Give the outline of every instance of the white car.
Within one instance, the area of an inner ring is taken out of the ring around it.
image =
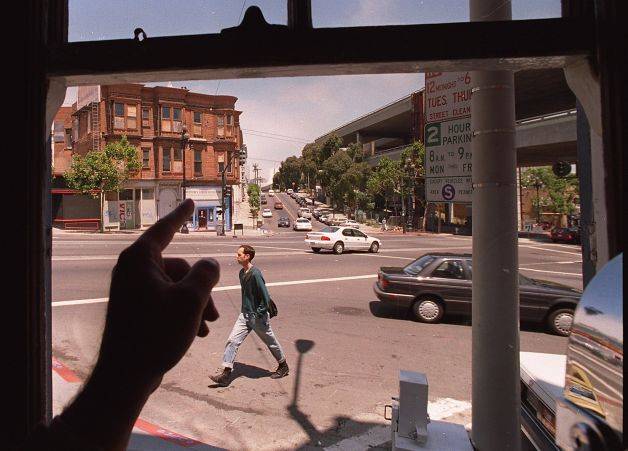
[[[288,194],[292,194],[293,192],[293,190],[291,189],[287,189],[286,193]]]
[[[310,219],[312,218],[312,214],[309,208],[303,207],[304,208],[300,208],[298,212],[298,216],[303,218]]]
[[[310,221],[308,219],[304,218],[299,218],[294,222],[293,226],[293,230],[298,231],[311,231],[312,229],[312,225]]]
[[[270,189],[268,192],[269,197],[274,197],[275,193],[274,190]]]
[[[262,212],[262,217],[265,218],[271,218],[273,215],[271,210],[267,208],[264,208]]]
[[[371,237],[360,231],[352,227],[329,226],[324,228],[319,232],[311,232],[306,235],[305,243],[309,245],[316,254],[322,249],[332,250],[336,254],[341,254],[346,250],[368,251],[376,254],[381,246],[381,241],[379,238]]]
[[[345,227],[352,227],[356,229],[360,229],[360,225],[357,221],[353,220],[346,220],[340,224],[340,226]]]

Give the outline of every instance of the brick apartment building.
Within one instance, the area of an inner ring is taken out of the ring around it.
[[[195,199],[196,208],[190,223],[193,230],[216,230],[221,220],[221,172],[230,157],[233,161],[227,173],[227,185],[232,187],[232,195],[226,198],[225,219],[226,229],[230,230],[234,205],[243,199],[238,153],[242,146],[242,135],[239,124],[240,111],[235,110],[236,96],[217,96],[194,93],[184,88],[149,87],[139,84],[121,84],[117,85],[79,87],[76,103],[71,107],[64,107],[57,113],[53,127],[53,159],[54,175],[60,176],[68,169],[73,154],[83,155],[92,150],[101,150],[107,143],[119,140],[124,135],[136,147],[142,163],[142,169],[127,182],[121,191],[106,194],[104,221],[105,229],[130,229],[148,226],[174,209],[184,197]],[[94,220],[92,199],[53,184],[53,208],[56,224],[81,224],[75,219]],[[185,144],[182,138],[183,125],[187,128],[189,138]]]

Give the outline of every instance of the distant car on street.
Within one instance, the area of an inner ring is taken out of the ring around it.
[[[430,323],[438,323],[445,314],[471,315],[472,282],[472,258],[470,254],[433,253],[424,255],[404,267],[381,267],[378,274],[378,280],[372,288],[380,301],[409,309],[419,321]],[[532,279],[519,274],[520,318],[524,320],[545,323],[552,332],[566,337],[571,329],[575,309],[581,296],[581,292],[574,288],[556,283]]]
[[[570,228],[555,228],[551,230],[550,235],[552,242],[562,242],[574,244],[580,244],[580,230],[575,227]]]
[[[310,221],[308,219],[304,218],[299,218],[294,222],[293,229],[293,230],[298,231],[311,231],[312,229],[312,225]]]
[[[271,210],[267,208],[262,210],[262,217],[267,218],[271,218],[273,215]]]
[[[289,188],[289,189],[286,190],[286,193],[291,195],[293,192],[293,190]]]
[[[305,207],[301,207],[303,208],[299,208],[298,215],[300,217],[307,218],[305,219],[310,219],[312,218],[312,214],[309,208]]]
[[[311,232],[306,235],[305,243],[309,245],[314,252],[318,253],[322,249],[332,250],[336,254],[342,254],[345,250],[360,251],[367,251],[373,253],[377,253],[382,244],[379,238],[371,237],[364,233],[351,227],[342,227],[332,226],[323,228],[320,232]]]
[[[340,225],[340,226],[345,227],[354,227],[352,228],[358,229],[360,228],[360,224],[357,221],[353,220],[344,220]]]
[[[280,217],[278,221],[278,227],[290,227],[291,224],[289,218],[284,216],[282,217]]]
[[[274,197],[275,195],[275,193],[273,189],[270,189],[268,192],[269,197]]]
[[[261,195],[260,193],[260,203],[263,204],[267,204],[267,199],[266,195],[262,193]]]
[[[279,201],[276,201],[274,204],[274,209],[278,210],[283,209],[283,203]]]

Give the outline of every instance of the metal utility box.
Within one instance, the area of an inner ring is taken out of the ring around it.
[[[421,449],[421,445],[427,442],[427,426],[429,419],[427,411],[428,399],[428,382],[425,374],[411,371],[401,370],[399,379],[400,389],[399,398],[393,398],[391,431],[392,445],[392,450],[410,450]]]

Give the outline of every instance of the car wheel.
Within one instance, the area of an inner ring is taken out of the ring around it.
[[[373,253],[377,253],[379,249],[379,245],[377,241],[373,242],[369,249],[369,252]]]
[[[314,253],[319,253],[321,250],[321,248],[311,248]]]
[[[337,242],[334,246],[333,248],[333,252],[338,255],[343,253],[344,249],[344,246],[342,242]]]
[[[562,336],[568,336],[571,330],[572,324],[573,324],[574,310],[570,308],[559,308],[549,313],[547,319],[548,325],[550,330],[555,334]]]
[[[444,309],[441,302],[437,299],[433,297],[424,297],[419,299],[413,304],[412,309],[414,315],[419,321],[427,323],[436,323],[440,321],[444,314]]]

